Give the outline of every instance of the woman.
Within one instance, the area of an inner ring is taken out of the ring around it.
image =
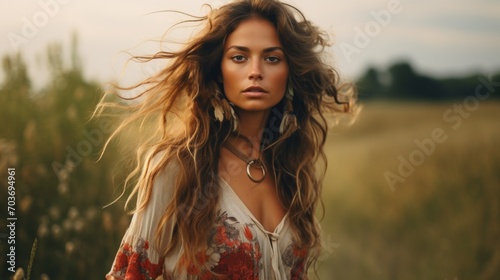
[[[307,279],[307,270],[317,259],[321,245],[319,225],[315,217],[316,206],[320,202],[322,173],[315,169],[317,159],[325,159],[323,148],[327,131],[326,113],[349,112],[353,96],[348,94],[338,99],[338,77],[334,69],[323,60],[322,52],[327,43],[325,36],[295,8],[275,0],[239,0],[210,11],[207,16],[199,19],[206,27],[179,52],[161,52],[147,59],[170,59],[168,67],[139,85],[150,86],[140,97],[142,101],[129,106],[134,111],[119,129],[135,121],[153,117],[158,120],[158,134],[138,150],[138,163],[135,173],[139,175],[133,194],[137,196],[137,205],[129,228],[126,232],[107,279],[153,279],[160,275],[165,279]],[[110,105],[102,102],[101,109]]]

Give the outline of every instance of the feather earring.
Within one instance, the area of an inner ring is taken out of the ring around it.
[[[225,120],[231,121],[233,128],[233,132],[237,130],[238,126],[238,121],[237,116],[233,108],[234,104],[230,103],[225,97],[220,90],[216,90],[215,97],[211,101],[214,111],[214,116],[217,121],[221,123]]]
[[[237,116],[233,108],[234,104],[231,103],[226,100],[228,99],[225,99],[229,106],[232,118],[233,132],[236,132],[238,128],[239,123],[238,120]]]
[[[213,113],[215,118],[218,122],[223,122],[224,118],[224,111],[221,104],[221,93],[218,89],[215,94],[214,98],[211,99],[211,103],[214,111]]]

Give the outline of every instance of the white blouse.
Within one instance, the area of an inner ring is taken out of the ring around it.
[[[171,165],[158,175],[154,182],[150,201],[144,209],[134,214],[129,227],[124,236],[111,269],[107,276],[113,276],[119,279],[157,279],[160,275],[165,279],[217,279],[213,273],[224,276],[228,279],[307,279],[305,267],[309,251],[297,247],[292,239],[292,234],[287,215],[286,214],[273,232],[267,231],[239,198],[228,183],[221,178],[219,180],[221,194],[219,200],[219,207],[213,228],[208,235],[208,250],[203,253],[198,253],[197,257],[207,269],[201,271],[183,262],[181,248],[165,257],[161,255],[172,238],[172,224],[167,225],[163,233],[164,237],[156,248],[154,238],[159,221],[172,197],[172,187],[177,169]],[[184,267],[180,270],[175,270],[176,266]]]

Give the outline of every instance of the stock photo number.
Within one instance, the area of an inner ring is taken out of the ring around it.
[[[17,222],[16,213],[16,197],[15,178],[16,172],[15,168],[8,168],[7,173],[8,173],[7,206],[7,216],[8,242],[7,258],[8,270],[14,273],[16,264],[16,220]]]

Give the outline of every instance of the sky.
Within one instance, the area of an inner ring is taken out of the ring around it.
[[[442,77],[463,75],[478,71],[487,75],[500,71],[500,1],[496,0],[359,0],[351,1],[329,0],[286,0],[286,2],[298,7],[310,20],[328,33],[334,45],[326,50],[333,56],[333,62],[344,78],[355,79],[371,65],[384,70],[394,62],[404,60],[409,61],[421,73]],[[98,81],[123,80],[135,82],[160,69],[161,65],[142,66],[129,63],[126,68],[127,50],[137,55],[150,54],[171,45],[158,43],[169,27],[186,18],[178,14],[166,12],[154,13],[163,10],[176,10],[196,15],[204,15],[207,11],[203,4],[208,3],[215,8],[229,1],[223,0],[195,0],[173,1],[147,0],[143,1],[115,0],[100,1],[94,0],[52,0],[22,1],[0,0],[0,56],[20,52],[29,64],[30,75],[36,85],[42,84],[48,75],[44,59],[47,46],[52,43],[61,43],[64,48],[64,55],[68,57],[71,34],[76,31],[85,75]],[[166,38],[173,42],[189,35],[191,29],[183,28],[167,33]]]

